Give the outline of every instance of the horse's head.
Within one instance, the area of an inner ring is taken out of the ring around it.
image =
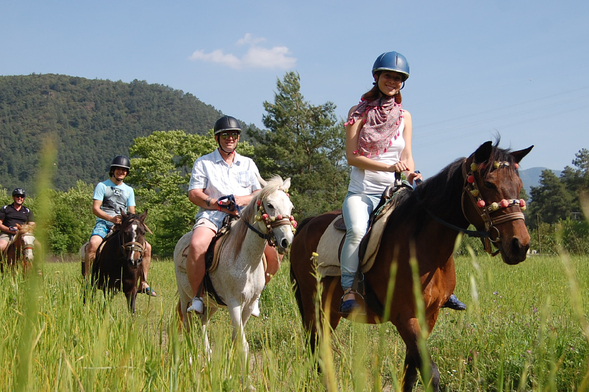
[[[490,242],[496,246],[504,261],[508,264],[517,264],[526,259],[526,255],[530,242],[530,237],[526,227],[522,211],[525,209],[525,201],[519,198],[520,192],[523,186],[517,171],[520,162],[531,150],[533,146],[523,150],[512,152],[498,148],[489,141],[480,146],[463,164],[463,174],[465,178],[465,187],[463,195],[463,207],[466,217],[478,230],[487,232],[490,237],[482,239],[486,250],[492,254]]]
[[[270,235],[279,253],[284,254],[292,242],[294,236],[292,228],[296,227],[296,222],[292,216],[293,205],[289,198],[288,191],[290,184],[290,177],[284,181],[278,176],[271,179],[267,182],[260,178],[259,179],[263,187],[256,202],[258,206],[258,212],[255,218],[266,233]]]
[[[123,254],[124,254],[128,264],[133,267],[137,267],[142,261],[146,245],[145,237],[146,227],[144,223],[147,213],[147,209],[142,215],[131,214],[126,214],[121,210],[122,221],[119,228],[121,237],[120,240]]]
[[[33,233],[35,225],[33,224],[27,224],[21,225],[17,223],[16,225],[17,229],[17,233],[15,236],[14,240],[17,252],[22,254],[26,262],[32,262],[34,255],[33,251],[35,243],[35,238]]]

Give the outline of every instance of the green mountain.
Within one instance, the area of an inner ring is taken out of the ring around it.
[[[0,76],[0,188],[12,189],[16,187],[22,187],[35,194],[34,183],[43,143],[47,137],[53,137],[57,148],[56,171],[54,183],[56,189],[68,190],[80,179],[90,184],[106,179],[108,166],[114,155],[128,155],[129,147],[135,138],[149,135],[154,131],[183,130],[188,133],[204,134],[211,128],[222,113],[190,94],[161,85],[135,80],[130,83],[117,82],[51,74],[34,74],[26,76]]]

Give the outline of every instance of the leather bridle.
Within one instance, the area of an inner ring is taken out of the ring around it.
[[[499,229],[495,226],[515,220],[525,219],[524,215],[521,211],[511,212],[494,218],[491,214],[498,211],[515,206],[519,206],[522,210],[525,209],[525,201],[517,199],[504,199],[498,202],[492,202],[488,207],[481,197],[481,194],[476,183],[475,173],[484,168],[484,164],[477,164],[473,162],[470,166],[470,170],[467,172],[467,159],[464,159],[462,165],[462,173],[464,184],[461,196],[461,206],[463,215],[469,224],[478,227],[469,218],[465,210],[466,199],[470,201],[479,217],[482,219],[485,229],[476,231],[464,229],[445,221],[431,212],[428,208],[423,207],[430,216],[439,223],[447,227],[462,233],[471,237],[478,237],[482,239],[485,251],[493,256],[498,255],[499,251],[492,251],[491,242],[497,247],[496,243],[500,242],[501,238]],[[509,162],[496,162],[494,163],[496,169],[510,166]],[[421,202],[417,188],[414,189],[418,202]]]

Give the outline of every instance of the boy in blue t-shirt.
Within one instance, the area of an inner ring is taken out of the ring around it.
[[[89,274],[90,268],[94,261],[98,247],[114,225],[122,223],[121,211],[128,213],[135,213],[135,197],[133,188],[123,182],[127,175],[130,169],[130,159],[124,156],[117,156],[113,160],[110,166],[109,179],[97,184],[94,191],[93,198],[93,212],[96,217],[96,224],[91,234],[84,260],[83,271],[84,276]],[[157,295],[150,287],[146,281],[151,259],[151,245],[146,242],[146,247],[141,265],[143,270],[141,278],[141,285],[140,292],[153,296]]]

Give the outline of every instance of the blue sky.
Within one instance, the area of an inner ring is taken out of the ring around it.
[[[407,56],[412,72],[403,92],[404,107],[412,113],[414,124],[413,152],[417,167],[427,178],[458,157],[469,155],[479,144],[501,135],[501,146],[516,149],[536,145],[520,166],[524,169],[537,166],[562,170],[581,148],[589,148],[589,2],[583,1],[510,0],[484,1],[306,1],[154,1],[150,0],[88,1],[58,0],[48,1],[0,0],[0,75],[27,75],[33,73],[51,73],[128,82],[136,79],[164,85],[190,93],[223,112],[262,127],[263,101],[273,101],[277,81],[288,71],[297,71],[301,78],[301,90],[307,101],[316,105],[331,101],[337,105],[336,114],[342,118],[372,84],[371,67],[377,55],[393,49]]]

